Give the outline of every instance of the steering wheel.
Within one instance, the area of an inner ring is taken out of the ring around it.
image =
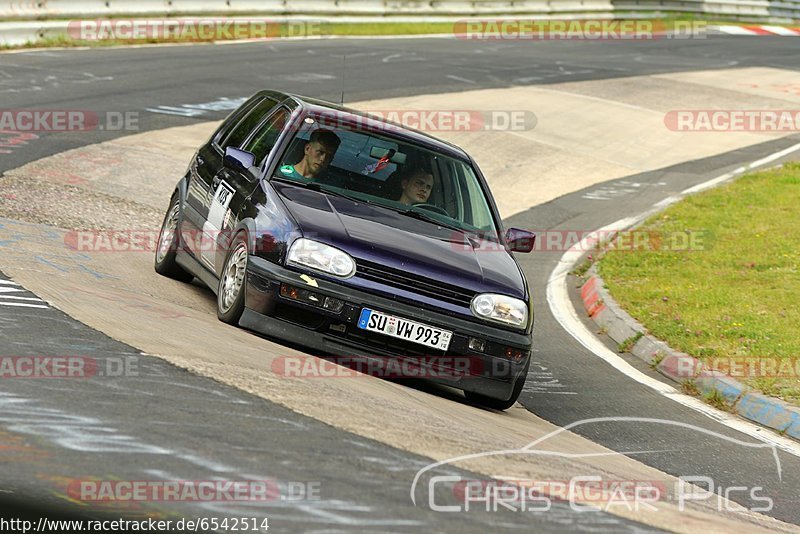
[[[415,204],[412,206],[415,208],[419,208],[434,212],[445,216],[450,217],[449,213],[444,209],[439,206],[433,204],[425,203]]]

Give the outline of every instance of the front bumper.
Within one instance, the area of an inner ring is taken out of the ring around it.
[[[354,289],[332,281],[306,276],[255,256],[250,256],[247,268],[245,310],[239,325],[263,334],[309,347],[349,362],[357,358],[366,361],[370,370],[385,368],[386,374],[376,374],[390,378],[420,378],[501,400],[510,399],[515,380],[523,373],[530,355],[531,336],[468,320]],[[449,348],[445,352],[357,328],[356,324],[361,311],[365,307],[452,331],[453,335]],[[322,299],[329,297],[345,302],[338,312],[290,299],[281,295],[281,284],[312,291]],[[415,373],[396,375],[398,361],[405,363],[413,362]],[[479,352],[469,349],[469,338],[483,340],[484,350]],[[505,356],[510,349],[513,356]]]

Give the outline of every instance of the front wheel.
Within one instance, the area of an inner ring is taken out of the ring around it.
[[[229,324],[237,325],[244,310],[244,300],[246,271],[249,254],[246,235],[241,231],[235,237],[231,244],[219,282],[217,298],[217,313],[220,320]]]
[[[177,192],[172,198],[161,228],[157,245],[154,264],[155,271],[159,274],[177,280],[185,282],[189,282],[195,277],[189,273],[176,263],[176,257],[179,239],[180,199]]]
[[[506,410],[515,404],[519,397],[526,380],[530,364],[530,360],[528,360],[523,371],[514,383],[511,396],[508,400],[500,400],[476,393],[464,391],[465,397],[470,401],[483,407],[501,411]]]

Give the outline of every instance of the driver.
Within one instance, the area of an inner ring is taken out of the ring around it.
[[[433,175],[420,168],[416,168],[401,178],[401,195],[398,201],[403,204],[410,205],[423,203],[427,203],[431,195],[434,182]]]
[[[332,130],[322,129],[316,129],[310,136],[309,140],[304,148],[304,153],[301,161],[293,165],[283,165],[281,168],[281,173],[292,178],[304,178],[314,180],[319,180],[324,176],[324,172],[332,160],[341,142],[340,138]]]

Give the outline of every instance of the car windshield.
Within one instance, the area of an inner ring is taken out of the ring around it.
[[[391,131],[378,133],[351,126],[329,127],[325,116],[309,115],[284,154],[274,176],[303,183],[318,183],[322,189],[358,200],[404,213],[422,220],[470,233],[476,233],[485,238],[497,240],[497,231],[486,196],[474,171],[468,163],[391,136]]]

